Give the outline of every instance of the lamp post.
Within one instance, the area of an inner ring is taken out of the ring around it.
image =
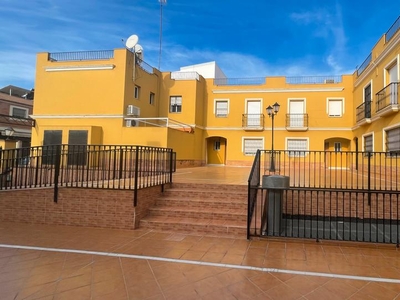
[[[272,107],[270,105],[266,108],[268,116],[271,118],[272,118],[272,134],[271,153],[271,160],[270,167],[269,171],[274,172],[275,172],[275,166],[274,147],[274,119],[275,115],[279,112],[280,105],[276,102]]]

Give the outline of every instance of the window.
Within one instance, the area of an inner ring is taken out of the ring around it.
[[[215,103],[215,113],[216,117],[227,117],[228,113],[228,101],[226,100],[217,100]]]
[[[340,99],[328,99],[328,115],[331,117],[341,117],[343,112],[343,101]]]
[[[10,115],[14,117],[27,118],[28,116],[28,110],[27,108],[23,108],[19,107],[10,106]]]
[[[364,117],[367,118],[371,118],[371,111],[372,93],[372,89],[371,84],[368,84],[364,89]]]
[[[390,153],[391,154],[399,154],[400,152],[400,127],[398,127],[388,130],[386,130],[386,151]]]
[[[308,139],[287,139],[287,149],[289,152],[289,156],[294,157],[302,157],[306,156],[306,152],[304,151],[308,151]]]
[[[335,142],[334,145],[334,151],[337,152],[341,152],[341,143],[339,142]]]
[[[181,112],[182,106],[182,97],[180,96],[171,96],[170,99],[170,112],[172,113],[176,113]]]
[[[134,91],[134,97],[135,99],[139,99],[140,93],[140,87],[136,85],[135,84]]]
[[[150,93],[149,101],[150,105],[154,105],[155,103],[155,94],[151,92]]]
[[[363,137],[364,141],[363,139],[364,147],[364,152],[368,153],[369,152],[373,152],[373,136],[374,135],[370,134]]]
[[[219,151],[220,150],[221,142],[218,140],[214,142],[214,149],[215,151]]]
[[[243,141],[243,151],[245,155],[255,155],[258,149],[263,149],[263,139],[245,138]]]

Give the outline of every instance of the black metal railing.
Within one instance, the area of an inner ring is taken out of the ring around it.
[[[260,129],[264,128],[264,122],[265,118],[264,114],[243,114],[242,117],[242,127],[248,129]]]
[[[260,182],[260,170],[261,172],[260,163],[261,151],[257,150],[253,163],[249,177],[248,182],[248,206],[247,229],[247,239],[251,238],[250,237],[250,231],[251,223],[253,219],[253,215],[255,210],[255,206],[257,202],[258,186],[259,188]]]
[[[393,37],[400,28],[400,15],[395,22],[392,25],[386,33],[385,35],[385,39],[386,43]]]
[[[342,76],[340,75],[334,75],[332,76],[296,76],[286,77],[286,84],[326,84],[341,83],[342,81]]]
[[[286,128],[289,129],[304,128],[308,128],[308,114],[286,114]]]
[[[112,59],[114,56],[114,51],[112,50],[101,50],[97,51],[87,51],[69,52],[49,53],[48,61],[78,61],[99,60],[105,60]]]
[[[271,176],[276,175],[289,177],[290,187],[282,192],[281,212],[277,216],[279,227],[271,231],[266,229],[266,220],[261,218],[268,215],[268,191],[259,186],[249,186],[249,209],[248,234],[255,236],[272,235],[282,237],[291,237],[384,243],[393,243],[399,245],[400,241],[400,154],[391,156],[384,152],[367,152],[301,151],[274,151],[274,158],[275,170],[271,173],[271,151],[262,150],[254,161],[260,164],[260,176]],[[258,192],[260,196],[254,200],[250,201],[250,195]],[[256,173],[253,169],[252,174]]]
[[[367,118],[371,118],[371,101],[366,101],[368,102],[364,102],[357,107],[356,110],[356,122],[359,122]]]
[[[262,85],[266,83],[266,78],[264,77],[256,77],[252,78],[215,78],[213,82],[215,86],[226,86],[239,85],[237,86],[244,85]]]
[[[99,145],[51,145],[38,147],[4,150],[0,151],[0,190],[45,187],[55,187],[54,200],[57,201],[58,187],[90,188],[103,189],[134,190],[135,206],[137,201],[137,189],[160,185],[172,182],[172,173],[175,168],[175,155],[170,148],[139,146]]]
[[[377,98],[376,107],[376,112],[378,112],[387,107],[393,105],[398,105],[399,103],[399,96],[398,92],[399,86],[399,82],[393,82],[388,85],[381,90],[376,94]]]
[[[372,53],[370,53],[361,65],[357,70],[357,76],[360,76],[363,72],[368,66],[370,63],[372,59]]]

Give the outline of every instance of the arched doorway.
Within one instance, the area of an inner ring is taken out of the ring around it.
[[[351,158],[352,160],[350,149],[351,144],[349,139],[334,137],[324,140],[324,149],[326,152],[325,158],[325,162],[327,167],[333,169],[348,169],[351,164]]]
[[[225,164],[226,154],[226,139],[222,137],[210,137],[208,138],[207,139],[207,164],[216,164],[221,165]]]

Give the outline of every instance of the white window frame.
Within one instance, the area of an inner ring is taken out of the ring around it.
[[[13,110],[16,109],[20,109],[25,111],[25,115],[24,118],[28,118],[29,113],[29,109],[27,108],[18,106],[10,105],[9,115],[11,116],[15,116],[13,114]],[[18,117],[17,115],[16,117]]]
[[[384,146],[384,152],[387,152],[390,156],[390,153],[400,153],[400,149],[390,152],[389,151],[387,148],[387,142],[386,144],[387,136],[387,131],[393,130],[400,127],[400,125],[399,123],[395,125],[389,127],[383,128],[383,132],[382,136],[383,140],[382,143]]]
[[[136,85],[134,87],[134,97],[135,99],[139,99],[140,95],[140,86]]]
[[[170,96],[169,103],[169,112],[172,113],[181,113],[182,111],[182,102],[183,100],[181,95],[177,96]],[[175,105],[177,98],[180,98],[180,105],[176,104]],[[175,100],[174,103],[175,104],[172,104],[172,100],[174,99]],[[179,106],[179,110],[178,108]]]
[[[214,113],[215,117],[223,118],[228,117],[229,113],[229,105],[230,107],[229,99],[214,99]],[[219,103],[220,102],[225,102],[227,103],[227,107],[226,114],[218,114],[217,111],[217,103]]]
[[[155,93],[151,92],[150,91],[149,99],[149,103],[150,105],[154,105],[155,103]]]
[[[384,83],[384,87],[386,87],[388,84],[388,73],[392,66],[396,64],[397,66],[397,75],[400,81],[400,61],[400,54],[399,54],[392,60],[387,64],[385,66],[383,70]]]
[[[345,103],[345,99],[343,98],[331,97],[329,97],[326,99],[327,103],[326,101],[327,106],[326,107],[328,116],[331,117],[342,117],[345,111],[344,107]],[[332,115],[330,111],[330,101],[341,102],[341,108],[340,115]]]
[[[363,152],[367,152],[365,147],[366,147],[365,143],[365,139],[369,137],[373,138],[372,139],[372,148],[370,152],[374,152],[374,133],[372,132],[364,134],[362,136],[362,146]]]
[[[242,137],[242,149],[243,155],[248,156],[255,156],[256,154],[256,152],[250,152],[246,153],[245,145],[245,141],[250,140],[257,140],[261,141],[261,146],[260,150],[263,150],[265,145],[264,142],[264,138],[262,137]]]
[[[365,103],[365,90],[370,84],[371,88],[371,104],[373,101],[373,95],[374,97],[373,90],[373,80],[371,80],[365,84],[363,88],[363,94],[362,103]],[[372,112],[372,107],[371,109],[371,114]]]
[[[306,157],[308,153],[309,149],[309,139],[307,136],[306,138],[300,137],[286,137],[285,140],[285,148],[287,152],[289,157]],[[298,150],[298,149],[293,150],[288,148],[289,141],[293,141],[291,140],[296,140],[305,141],[306,143],[306,149],[302,149]]]

